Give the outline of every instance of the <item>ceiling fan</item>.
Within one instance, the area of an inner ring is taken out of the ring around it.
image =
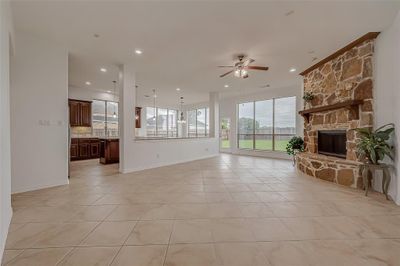
[[[233,69],[219,76],[222,78],[233,72],[235,77],[243,78],[247,78],[249,77],[248,72],[248,70],[259,70],[266,71],[270,68],[266,67],[260,66],[251,66],[249,65],[255,61],[256,60],[247,57],[247,59],[245,55],[239,55],[237,56],[239,61],[232,66],[217,66],[224,68],[228,67]]]

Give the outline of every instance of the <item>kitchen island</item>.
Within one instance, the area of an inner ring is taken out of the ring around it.
[[[100,138],[100,163],[105,164],[118,163],[119,161],[119,139],[117,138]]]

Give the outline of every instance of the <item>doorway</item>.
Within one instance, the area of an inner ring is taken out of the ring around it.
[[[220,151],[222,152],[226,152],[230,153],[231,152],[230,133],[230,118],[221,118],[220,127]]]

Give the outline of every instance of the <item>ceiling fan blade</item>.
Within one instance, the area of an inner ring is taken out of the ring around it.
[[[229,66],[223,65],[225,66],[219,66],[217,67],[222,67],[222,68],[226,67],[233,68],[235,66]]]
[[[269,67],[255,66],[249,66],[245,67],[248,69],[259,70],[264,70],[265,71],[269,69]]]
[[[235,70],[230,70],[232,71],[229,71],[219,76],[221,77],[221,78],[226,76],[227,75],[233,72]]]
[[[248,58],[244,60],[242,65],[245,66],[247,66],[256,60],[249,58]]]

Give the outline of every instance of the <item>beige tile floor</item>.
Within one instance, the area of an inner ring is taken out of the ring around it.
[[[118,174],[116,165],[101,166],[95,161],[76,162],[72,163],[70,185],[13,195],[14,214],[7,241],[2,265],[85,265],[178,266],[236,266],[280,265],[285,266],[322,265],[400,265],[400,208],[377,193],[372,193],[367,199],[362,192],[297,174],[289,161],[221,154],[214,158],[127,174]]]

